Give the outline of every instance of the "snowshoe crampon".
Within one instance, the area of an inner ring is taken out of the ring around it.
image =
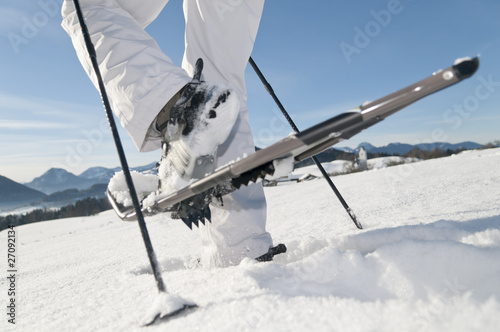
[[[213,203],[222,205],[223,201],[222,197],[235,189],[233,187],[221,186],[219,185],[202,192],[191,196],[170,206],[159,207],[155,199],[154,193],[142,200],[142,213],[147,216],[170,212],[173,219],[181,219],[191,230],[194,223],[198,228],[200,221],[203,225],[207,221],[211,222],[211,216],[209,204]],[[108,188],[106,193],[110,203],[117,214],[122,220],[128,221],[132,221],[136,220],[134,207],[125,205],[117,199],[115,194]]]

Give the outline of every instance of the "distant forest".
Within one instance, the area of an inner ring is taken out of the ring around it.
[[[16,226],[20,225],[49,220],[83,216],[91,216],[103,211],[111,209],[111,206],[106,198],[88,198],[78,201],[74,204],[64,206],[59,209],[37,209],[25,214],[19,215],[8,215],[4,217],[0,217],[0,231],[3,230],[12,225]]]

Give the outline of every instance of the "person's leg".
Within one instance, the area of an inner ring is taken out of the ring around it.
[[[184,70],[174,65],[168,56],[163,53],[153,38],[143,29],[156,18],[168,0],[79,0],[93,42],[97,53],[97,58],[113,111],[120,120],[122,125],[128,132],[139,150],[146,151],[157,149],[161,146],[161,137],[146,139],[146,135],[151,124],[165,104],[191,79]],[[62,25],[71,38],[80,62],[97,88],[97,83],[83,38],[72,0],[65,0],[62,10],[63,21]]]
[[[240,98],[241,106],[238,119],[228,139],[219,149],[219,166],[248,154],[255,152],[253,138],[249,127],[244,74],[245,69],[252,50],[260,21],[264,0],[254,0],[242,1],[228,0],[215,2],[206,0],[184,0],[184,7],[186,22],[186,50],[182,66],[191,74],[196,60],[201,57],[205,63],[202,79],[214,82],[221,82],[236,90]],[[245,257],[255,258],[266,253],[272,244],[271,236],[265,231],[266,215],[266,204],[262,184],[254,184],[223,197],[224,207],[211,205],[212,223],[207,222],[206,226],[200,225],[203,246],[202,261],[205,266],[225,266],[238,263]]]

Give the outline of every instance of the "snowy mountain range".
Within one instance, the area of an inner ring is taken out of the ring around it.
[[[112,168],[113,169],[102,167],[91,167],[79,175],[79,177],[98,181],[102,181],[106,182],[113,176],[115,172],[119,171],[121,169],[120,167]]]
[[[63,169],[57,168],[51,168],[41,176],[34,179],[31,182],[24,184],[28,187],[37,190],[46,194],[50,194],[68,189],[89,189],[93,184],[99,183],[99,179],[94,179],[77,176]]]
[[[52,168],[30,182],[22,185],[0,175],[0,206],[3,210],[15,207],[31,205],[40,203],[44,206],[60,206],[72,203],[77,200],[89,197],[104,197],[106,185],[112,177],[120,168],[91,167],[78,176],[61,168]],[[381,147],[376,147],[368,143],[362,143],[355,149],[345,147],[327,150],[317,156],[320,162],[329,162],[336,159],[342,159],[342,152],[357,153],[362,146],[370,153],[385,153],[389,155],[398,154],[402,156],[416,147],[422,150],[432,150],[437,148],[442,150],[477,149],[482,145],[472,142],[464,142],[456,144],[444,143],[420,144],[414,145],[399,143],[394,143]],[[136,167],[131,169],[141,172],[155,172],[156,161],[147,165]],[[300,167],[311,164],[305,161],[295,166]]]
[[[63,169],[57,168],[52,168],[40,176],[30,182],[25,184],[28,187],[39,191],[49,195],[53,193],[70,189],[86,190],[97,184],[107,184],[114,174],[122,168],[118,167],[114,168],[96,167],[91,167],[79,175],[78,176]],[[143,172],[155,170],[156,162],[143,166],[132,168],[132,170]]]
[[[425,143],[416,144],[414,145],[402,143],[391,143],[385,146],[380,147],[376,147],[369,143],[365,142],[361,143],[354,149],[347,147],[339,147],[335,149],[352,153],[358,153],[362,146],[367,152],[374,153],[385,153],[389,155],[395,155],[393,154],[403,155],[409,152],[415,148],[425,151],[431,151],[435,149],[439,149],[444,151],[449,150],[455,151],[456,150],[466,150],[477,149],[482,147],[482,145],[474,142],[465,141],[467,142],[463,142],[454,144],[441,142]]]
[[[45,198],[47,195],[39,191],[33,189],[0,175],[0,207],[15,205],[19,205],[28,204],[34,201],[39,201]]]
[[[34,179],[30,183],[21,184],[0,175],[0,210],[9,211],[19,207],[32,206],[44,208],[51,207],[58,207],[76,202],[76,201],[90,197],[104,197],[107,184],[111,178],[120,168],[91,167],[79,175],[76,175],[63,169],[57,168],[51,168],[40,176]],[[133,168],[131,169],[142,172],[154,171],[156,166],[155,162],[147,165]]]
[[[50,194],[69,189],[87,190],[95,184],[104,183],[108,183],[110,178],[114,175],[114,173],[120,170],[120,167],[111,168],[99,167],[91,167],[79,175],[76,175],[60,168],[52,168],[40,176],[25,185],[30,188],[34,189],[46,194]],[[356,149],[346,148],[334,148],[338,150],[353,153],[357,153],[362,145],[367,152],[376,153],[398,154],[402,155],[417,147],[422,150],[432,150],[436,148],[444,150],[473,149],[481,148],[481,145],[473,142],[465,142],[456,144],[444,143],[420,144],[414,145],[399,143],[392,143],[386,146],[380,147],[376,147],[368,143],[361,143]],[[131,169],[141,172],[155,171],[156,162]],[[322,161],[330,161],[336,158],[327,158],[324,160],[318,158]]]

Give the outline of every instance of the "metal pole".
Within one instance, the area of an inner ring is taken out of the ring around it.
[[[83,16],[80,5],[78,0],[73,0],[82,31],[86,46],[88,52],[98,81],[99,89],[108,120],[114,140],[119,157],[121,165],[130,194],[135,211],[137,216],[138,222],[142,236],[157,285],[159,292],[167,292],[161,274],[158,262],[148,232],[134,185],[132,179],[129,168],[113,115],[109,101],[97,61],[96,52]]]
[[[271,86],[267,81],[262,73],[252,58],[251,56],[248,61],[258,76],[268,92],[272,97],[283,114],[292,128],[298,134],[300,131],[295,124],[282,104],[274,92]],[[348,205],[319,161],[314,155],[312,159],[333,191],[356,226],[357,228],[362,229],[362,225],[357,219],[352,209]]]

